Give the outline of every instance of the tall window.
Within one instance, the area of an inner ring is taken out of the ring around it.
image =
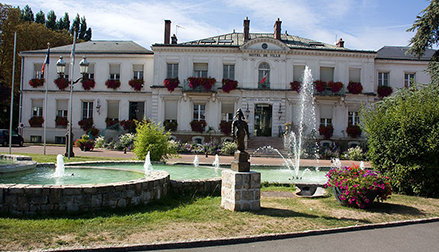
[[[165,120],[170,121],[177,121],[177,112],[178,108],[177,101],[166,101],[165,104]]]
[[[68,100],[57,100],[56,103],[57,109],[57,113],[56,115],[61,117],[65,117],[66,118],[68,114]]]
[[[258,72],[258,88],[270,88],[270,68],[269,64],[264,62],[259,65]]]
[[[32,100],[32,115],[35,116],[43,116],[43,101],[42,99],[38,99],[36,100]]]
[[[205,120],[205,104],[194,104],[193,109],[193,120],[202,121],[200,120]]]
[[[226,79],[230,79],[234,80],[235,78],[235,65],[229,64],[224,64],[223,67],[223,78]]]
[[[332,113],[333,115],[332,107],[320,107],[320,125],[327,126],[332,125]]]
[[[133,77],[134,79],[138,79],[142,80],[144,75],[144,66],[142,65],[133,65]]]
[[[94,118],[93,117],[93,102],[82,102],[82,119]]]
[[[361,69],[359,68],[350,68],[349,71],[349,81],[356,82],[361,82]]]
[[[293,81],[297,81],[302,82],[303,75],[305,68],[305,66],[301,65],[294,65],[293,68]]]
[[[348,125],[358,125],[359,123],[359,114],[358,112],[350,111],[348,113]]]
[[[178,78],[178,63],[167,63],[167,78]]]
[[[112,120],[118,120],[119,118],[119,101],[107,101],[107,118],[111,119]]]
[[[415,83],[415,73],[405,73],[404,76],[404,85],[405,87],[409,87]]]
[[[94,64],[90,64],[88,68],[88,73],[87,75],[88,79],[94,79],[95,77],[95,71]]]
[[[44,77],[44,75],[43,77],[41,73],[42,65],[43,64],[37,63],[39,64],[34,64],[34,78],[39,79]]]
[[[378,75],[378,85],[381,86],[389,86],[389,72],[379,72]]]
[[[109,78],[113,80],[120,80],[120,66],[119,64],[115,65],[117,64],[111,64],[110,67],[110,74]]]
[[[194,77],[208,77],[208,64],[206,63],[194,63]]]
[[[320,67],[320,78],[321,80],[326,82],[330,81],[334,81],[334,67]]]
[[[234,104],[232,103],[222,103],[221,106],[221,120],[229,122],[229,121],[233,121],[234,111]]]

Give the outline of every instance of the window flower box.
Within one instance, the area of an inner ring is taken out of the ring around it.
[[[207,77],[190,77],[188,78],[189,86],[193,89],[195,89],[200,86],[204,87],[204,90],[207,91],[211,90],[211,89],[216,82],[216,80],[215,78]]]
[[[390,86],[378,86],[378,88],[377,92],[379,97],[381,98],[386,97],[392,94],[393,90]]]
[[[300,91],[301,83],[298,81],[292,81],[294,82],[290,82],[290,84],[291,90],[296,91],[298,94]]]
[[[319,130],[319,134],[324,136],[324,139],[330,139],[332,137],[334,129],[332,125],[324,126],[326,125],[320,125]]]
[[[320,93],[325,91],[327,86],[327,83],[325,81],[319,80],[317,80],[313,82],[315,87],[316,91]]]
[[[222,120],[220,123],[219,128],[222,133],[226,135],[230,135],[231,131],[231,126],[232,122],[230,120],[229,122]]]
[[[95,83],[94,79],[90,79],[86,78],[88,79],[84,79],[81,81],[83,89],[85,90],[89,90],[95,87]]]
[[[131,132],[135,132],[136,130],[136,125],[134,120],[123,120],[119,123],[120,125],[121,126],[122,126],[125,131]]]
[[[98,131],[100,130],[94,127],[93,127],[89,129],[88,134],[94,137],[97,137],[98,136],[100,131]]]
[[[168,78],[163,81],[164,86],[168,89],[168,91],[172,92],[180,83],[178,78]]]
[[[69,88],[70,82],[68,79],[64,78],[58,78],[54,80],[55,85],[56,84],[60,91],[61,90],[65,90],[68,86]]]
[[[83,130],[87,132],[87,131],[93,127],[94,121],[93,123],[93,118],[85,118],[87,119],[80,120],[78,123],[78,124],[81,128]]]
[[[330,88],[331,92],[336,93],[338,93],[341,89],[342,91],[343,85],[343,83],[338,81],[336,82],[330,81],[327,83],[327,87]]]
[[[56,127],[62,128],[66,128],[68,123],[68,121],[66,117],[58,116],[57,115],[55,121]]]
[[[43,86],[45,82],[45,79],[43,78],[36,78],[29,80],[29,84],[34,88],[36,88],[40,86]]]
[[[207,125],[206,121],[202,120],[201,121],[195,120],[194,120],[190,123],[192,131],[202,133],[204,132],[205,128]]]
[[[349,136],[353,138],[356,138],[360,136],[362,132],[360,127],[357,125],[348,125],[347,130],[346,128],[346,132],[348,135]]]
[[[29,119],[29,123],[31,127],[42,127],[43,124],[45,120],[44,119],[42,116],[34,116]]]
[[[119,121],[118,119],[110,118],[107,117],[105,120],[107,129],[113,129],[118,130],[119,128]]]
[[[363,88],[361,84],[362,83],[356,82],[352,82],[352,81],[348,84],[347,88],[349,92],[349,93],[354,94],[360,94],[362,92]]]
[[[120,81],[121,80],[110,79],[106,81],[105,84],[108,88],[115,89],[119,88],[121,84]]]
[[[135,78],[129,81],[129,85],[133,88],[134,88],[135,91],[141,91],[142,87],[143,89],[144,84],[144,80],[143,79],[139,79]]]
[[[165,120],[163,124],[163,127],[164,125],[166,131],[170,131],[174,132],[177,131],[178,125],[177,121],[173,120],[175,121]]]
[[[239,83],[235,80],[229,79],[222,79],[222,90],[227,93],[229,93],[231,91],[236,89],[238,84]]]

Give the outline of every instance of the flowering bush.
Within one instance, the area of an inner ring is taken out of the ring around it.
[[[219,127],[222,133],[226,135],[230,135],[231,131],[231,123],[233,122],[229,121],[229,122],[222,120],[220,123]]]
[[[325,139],[330,139],[330,138],[333,134],[334,129],[332,125],[324,126],[326,125],[320,125],[319,128],[319,134],[324,136]]]
[[[347,160],[352,160],[359,161],[364,160],[364,156],[362,148],[360,146],[356,146],[355,148],[352,147],[348,149],[346,153],[345,154],[345,158],[349,159]]]
[[[180,83],[178,78],[168,78],[163,81],[164,86],[168,89],[168,91],[172,92]]]
[[[325,81],[319,80],[317,80],[313,82],[315,87],[317,91],[318,92],[322,92],[326,90],[327,83]]]
[[[82,86],[84,90],[89,90],[95,87],[95,83],[94,79],[90,79],[86,78],[81,80]]]
[[[356,82],[351,82],[353,81],[349,82],[348,86],[347,87],[348,91],[353,94],[358,94],[362,92],[363,88],[361,84],[362,83]]]
[[[229,93],[231,91],[236,89],[238,84],[239,83],[235,80],[229,79],[222,79],[222,90],[227,93]]]
[[[94,127],[93,127],[89,129],[88,134],[94,137],[97,137],[98,136],[100,131],[98,131],[100,130]]]
[[[111,79],[110,79],[106,81],[105,84],[108,88],[116,89],[120,87],[121,84],[119,80]]]
[[[357,125],[348,125],[347,130],[346,128],[346,132],[348,135],[349,136],[353,138],[356,138],[360,136],[362,132],[360,127]]]
[[[378,88],[377,92],[379,97],[381,98],[386,97],[392,94],[393,90],[390,86],[378,86]]]
[[[35,78],[30,80],[29,79],[29,84],[33,87],[35,88],[41,86],[43,86],[44,82],[45,84],[45,79],[43,78]]]
[[[164,125],[166,131],[173,131],[173,132],[177,130],[178,125],[177,121],[173,120],[175,121],[165,120],[163,124],[163,127]]]
[[[135,78],[129,81],[129,85],[134,88],[135,91],[139,91],[143,88],[144,84],[144,80],[143,79],[139,79]]]
[[[61,127],[65,128],[67,126],[68,122],[67,118],[65,117],[60,116],[56,116],[55,122],[57,127]]]
[[[333,93],[336,93],[340,91],[343,87],[343,83],[338,81],[338,82],[329,81],[327,84],[327,87],[329,87]]]
[[[44,118],[41,116],[34,116],[29,119],[29,123],[31,127],[42,127],[42,125],[44,122]]]
[[[290,82],[290,84],[291,90],[296,91],[298,94],[300,91],[301,83],[298,81],[292,81],[294,82]]]
[[[70,81],[68,79],[64,78],[60,78],[62,77],[55,79],[54,82],[60,90],[64,90],[70,85]]]
[[[213,86],[216,82],[216,80],[215,78],[207,77],[209,78],[203,77],[190,77],[187,79],[191,88],[195,89],[199,86],[203,86],[205,90],[205,91],[209,91]]]
[[[77,139],[74,144],[75,146],[80,148],[83,151],[90,151],[94,149],[94,141],[89,139],[89,136],[85,134],[80,137],[82,138]]]
[[[206,121],[202,120],[201,121],[195,120],[194,120],[190,123],[192,131],[201,133],[205,131],[204,130],[207,124]]]
[[[86,118],[84,119],[79,121],[78,124],[81,128],[82,129],[85,131],[88,131],[91,127],[92,129],[93,123],[94,125],[93,118]]]
[[[136,130],[136,125],[134,120],[124,120],[120,122],[120,124],[123,128],[126,131],[131,132],[135,132]]]
[[[392,192],[391,186],[389,182],[389,177],[385,177],[378,171],[360,169],[359,166],[354,165],[349,167],[343,167],[331,169],[326,175],[328,178],[328,182],[324,185],[327,187],[333,187],[336,191],[340,192],[338,199],[343,202],[346,202],[350,205],[355,205],[361,208],[365,207],[373,202],[371,195],[376,195],[378,200],[383,201],[389,198]]]

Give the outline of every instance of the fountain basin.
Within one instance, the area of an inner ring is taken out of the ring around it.
[[[32,161],[31,157],[15,155],[9,155],[1,154],[0,157],[0,177],[3,177],[12,175],[18,173],[30,171],[34,170],[36,166],[36,162]]]

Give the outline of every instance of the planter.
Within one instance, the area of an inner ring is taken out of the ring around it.
[[[105,84],[108,88],[115,89],[119,88],[121,84],[119,80],[110,79],[106,81]]]
[[[203,89],[206,91],[212,90],[211,89],[216,82],[216,80],[217,79],[208,77],[209,78],[203,77],[190,77],[186,80],[188,80],[189,86],[193,89],[195,89],[200,86],[205,88]]]
[[[172,92],[180,83],[178,79],[179,78],[168,78],[163,81],[164,86],[168,89],[168,91]]]
[[[386,97],[392,94],[393,90],[391,87],[387,86],[378,86],[378,88],[377,92],[379,97],[381,98]]]
[[[29,84],[34,88],[36,88],[40,86],[44,86],[43,85],[45,81],[45,79],[43,78],[35,78],[30,80],[29,79]]]
[[[301,83],[298,81],[292,81],[294,82],[290,82],[290,84],[291,90],[296,91],[298,94],[300,91]]]
[[[346,130],[347,135],[353,138],[356,138],[360,136],[362,132],[360,127],[357,125],[349,125]]]
[[[144,85],[144,80],[142,79],[133,79],[129,81],[129,85],[133,88],[135,89],[133,90],[140,92]]]
[[[94,79],[84,79],[81,81],[83,89],[85,90],[89,90],[95,87],[95,83]]]
[[[340,198],[344,198],[339,196],[342,196],[343,190],[337,187],[333,187],[332,186],[334,195],[338,203],[343,206],[353,206],[358,207],[358,205],[354,203],[350,204],[348,200],[342,199]],[[368,206],[372,205],[377,195],[377,191],[375,190],[367,190],[365,196],[368,201],[369,202],[361,201],[364,205],[364,207],[368,207]]]
[[[70,82],[68,79],[64,78],[58,78],[54,80],[54,82],[60,90],[65,90],[68,86],[69,88]]]
[[[349,82],[349,84],[348,84],[347,88],[349,92],[349,93],[354,94],[360,94],[362,92],[363,88],[361,84],[362,83],[356,82]]]
[[[231,91],[236,89],[237,88],[238,82],[236,80],[228,79],[222,79],[222,85],[223,83],[222,89],[224,92],[229,93]]]
[[[29,123],[31,127],[42,127],[42,126],[44,122],[44,118],[41,116],[33,116],[33,117],[29,119]]]

